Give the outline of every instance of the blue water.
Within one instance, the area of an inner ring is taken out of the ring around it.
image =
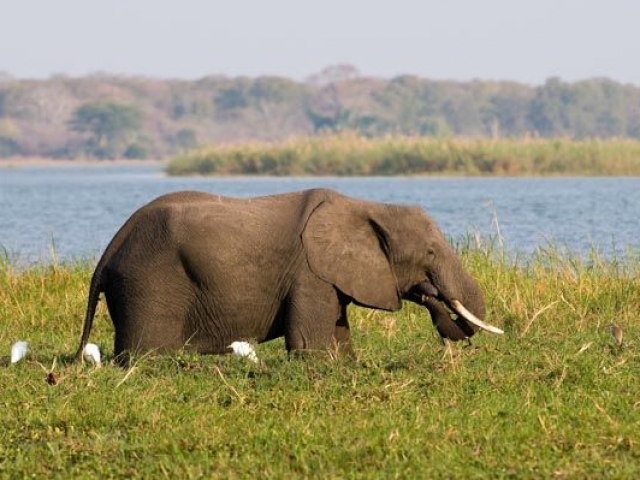
[[[53,251],[60,260],[97,257],[124,221],[139,207],[161,194],[182,189],[193,189],[235,196],[255,196],[315,187],[330,187],[346,194],[376,201],[422,205],[452,240],[471,235],[486,241],[490,238],[501,241],[507,251],[528,254],[551,244],[575,254],[586,255],[594,248],[607,257],[624,255],[640,250],[640,178],[300,178],[174,178],[165,176],[159,166],[139,166],[87,165],[81,166],[0,168],[0,246],[20,263],[51,261]]]

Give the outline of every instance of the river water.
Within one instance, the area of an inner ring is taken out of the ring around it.
[[[0,168],[0,245],[11,259],[21,264],[48,261],[55,255],[59,260],[96,259],[120,226],[136,209],[162,193],[184,189],[192,189],[234,196],[256,196],[316,187],[328,187],[356,197],[385,202],[422,205],[453,241],[468,236],[502,244],[507,252],[526,254],[551,246],[584,257],[594,250],[606,257],[622,257],[640,251],[640,179],[635,178],[347,178],[177,178],[164,176],[160,166],[80,165],[76,166]]]

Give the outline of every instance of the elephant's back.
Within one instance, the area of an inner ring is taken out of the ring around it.
[[[317,188],[305,190],[253,197],[234,197],[206,192],[190,190],[172,192],[159,196],[140,209],[142,210],[165,206],[185,206],[189,205],[200,206],[208,205],[211,209],[217,206],[221,208],[243,206],[245,211],[249,211],[266,207],[271,208],[287,205],[300,205],[310,201],[317,204],[318,199],[325,199],[329,197],[344,196],[330,189]]]
[[[261,256],[266,252],[275,250],[281,253],[298,247],[301,232],[310,213],[329,193],[322,190],[309,190],[261,197],[237,198],[197,191],[181,191],[169,193],[156,198],[135,212],[114,237],[103,256],[104,266],[112,270],[123,268],[122,262],[138,264],[148,263],[152,257],[178,254],[186,248],[190,250],[207,251],[217,256],[234,256],[243,255],[247,258]]]

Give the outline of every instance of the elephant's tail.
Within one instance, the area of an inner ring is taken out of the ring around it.
[[[81,360],[83,355],[83,351],[88,341],[90,334],[97,306],[102,288],[102,275],[101,268],[97,268],[94,273],[91,281],[86,312],[84,322],[83,330],[79,347],[75,355],[75,361],[77,362]]]

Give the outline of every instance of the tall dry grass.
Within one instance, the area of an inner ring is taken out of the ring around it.
[[[577,141],[566,139],[483,139],[412,137],[395,136],[380,138],[366,138],[353,133],[294,139],[280,143],[254,142],[208,146],[172,160],[166,170],[171,175],[322,175],[355,176],[378,175],[491,175],[506,176],[529,175],[566,175],[613,176],[640,175],[640,141],[626,139]]]

